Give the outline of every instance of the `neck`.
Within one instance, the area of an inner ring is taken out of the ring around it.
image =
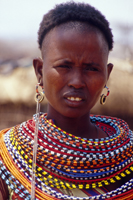
[[[72,118],[64,116],[59,113],[55,110],[52,110],[52,113],[51,110],[48,106],[48,112],[47,119],[53,119],[56,126],[60,127],[63,130],[76,136],[78,136],[84,138],[84,137],[89,139],[90,138],[97,138],[97,130],[94,124],[91,123],[90,118],[90,113],[88,113],[80,117]]]

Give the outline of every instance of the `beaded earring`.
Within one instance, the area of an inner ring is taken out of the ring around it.
[[[106,99],[108,95],[109,96],[110,91],[108,87],[105,85],[104,89],[105,87],[107,90],[107,94],[106,95],[102,94],[100,98],[100,104],[104,105],[106,103]]]
[[[36,109],[36,118],[35,125],[34,138],[33,153],[32,171],[32,175],[31,188],[31,200],[34,200],[35,198],[35,182],[36,166],[36,160],[37,154],[38,138],[38,131],[39,125],[40,109],[40,103],[43,101],[44,97],[44,91],[42,86],[42,91],[39,91],[39,88],[40,84],[39,82],[36,86],[36,88],[35,101],[37,102]]]
[[[39,82],[36,86],[36,92],[35,97],[35,101],[41,103],[44,99],[44,91],[42,86],[42,91],[39,91],[39,88],[40,84]]]

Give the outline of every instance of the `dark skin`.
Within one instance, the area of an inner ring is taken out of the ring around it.
[[[91,109],[99,99],[103,89],[107,82],[110,74],[112,70],[113,66],[112,64],[107,64],[108,56],[108,46],[106,41],[102,33],[94,31],[84,31],[72,29],[69,28],[64,30],[63,28],[59,26],[50,31],[43,42],[42,52],[42,56],[43,60],[39,58],[38,59],[34,59],[33,63],[38,81],[44,89],[48,102],[47,119],[54,119],[55,124],[67,132],[77,136],[89,138],[100,138],[108,136],[100,129],[96,129],[95,125],[90,122],[90,111]],[[131,176],[127,177],[123,179],[123,180],[105,187],[109,190],[112,190],[117,188],[130,179]]]
[[[44,87],[45,94],[48,100],[48,112],[47,119],[53,119],[56,125],[64,130],[77,136],[89,138],[99,138],[106,137],[106,134],[99,128],[97,132],[95,125],[90,122],[90,111],[91,109],[99,98],[112,70],[113,66],[112,64],[107,64],[108,56],[108,46],[106,41],[103,35],[98,31],[91,29],[90,31],[86,31],[74,29],[65,29],[65,30],[59,27],[50,31],[43,42],[42,52],[42,56],[43,60],[39,58],[38,59],[34,59],[33,63],[38,81],[40,85]],[[133,173],[128,176],[120,181],[109,185],[105,187],[110,191],[119,187],[133,177]],[[9,195],[7,186],[1,178],[4,185],[4,190],[7,194],[7,200]],[[0,199],[2,200],[1,192],[0,194]]]
[[[44,51],[42,47],[42,54],[43,60],[39,59],[35,59],[33,63],[38,80],[44,88],[45,94],[48,100],[48,119],[54,119],[56,125],[66,131],[78,136],[89,138],[106,137],[105,133],[99,129],[97,135],[97,131],[95,125],[90,122],[90,110],[95,104],[99,98],[105,85],[106,84],[113,66],[111,63],[107,65],[108,53],[108,46],[106,42],[102,33],[91,31],[90,32],[72,29],[68,28],[68,30],[59,27],[54,29],[48,33],[47,40],[47,44]]]

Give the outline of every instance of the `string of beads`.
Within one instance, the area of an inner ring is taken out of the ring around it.
[[[109,137],[98,139],[89,139],[77,137],[71,134],[67,133],[48,121],[46,114],[42,114],[40,118],[38,138],[38,144],[36,176],[36,188],[37,194],[41,195],[41,192],[50,194],[52,198],[65,199],[75,199],[75,197],[65,195],[57,192],[56,189],[76,189],[74,188],[83,189],[87,189],[106,186],[117,181],[131,173],[133,170],[133,160],[132,156],[133,152],[133,136],[126,123],[122,120],[114,118],[102,116],[92,116],[90,121],[110,135]],[[22,175],[30,184],[31,178],[32,160],[33,154],[32,150],[33,146],[33,140],[36,117],[34,114],[33,120],[30,120],[12,128],[4,134],[4,141],[9,157],[17,168],[22,174]],[[21,181],[19,182],[19,178],[14,176],[7,170],[6,166],[2,169],[2,162],[0,162],[0,173],[4,175],[3,179],[6,179],[7,184],[15,188],[21,196],[28,199],[30,195],[26,192],[30,189],[26,189],[21,186]],[[122,194],[124,190],[120,189],[120,191],[114,190],[109,194],[97,196],[97,199],[105,199],[106,195],[112,197],[118,195],[118,193]],[[131,187],[132,180],[130,180],[126,187],[126,192],[129,192],[133,187]],[[91,199],[91,197],[86,197],[78,199]],[[10,176],[10,181],[6,178]]]

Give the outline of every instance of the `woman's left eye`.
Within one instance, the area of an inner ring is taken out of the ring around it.
[[[98,71],[98,69],[96,67],[92,66],[89,66],[85,67],[85,70],[88,71]]]

